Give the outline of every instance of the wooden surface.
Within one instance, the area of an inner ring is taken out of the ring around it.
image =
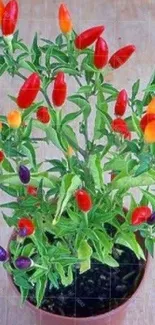
[[[141,78],[142,84],[142,89],[149,79],[154,67],[155,57],[154,53],[155,45],[155,2],[150,0],[98,0],[94,1],[90,0],[65,0],[71,10],[76,30],[79,31],[94,25],[104,24],[106,26],[105,37],[110,46],[111,53],[116,49],[129,43],[134,43],[137,48],[137,53],[126,66],[121,69],[114,72],[114,74],[109,76],[108,80],[112,81],[114,85],[120,88],[127,88],[130,93],[131,85],[136,79]],[[35,31],[38,31],[41,37],[49,37],[51,40],[59,31],[57,24],[57,9],[60,2],[57,0],[19,0],[20,6],[20,20],[19,24],[21,37],[28,43],[32,40]],[[136,325],[146,325],[155,324],[155,315],[154,310],[155,292],[154,288],[155,284],[155,262],[151,261],[150,275],[141,291],[132,303],[128,313],[125,325],[133,324]],[[0,325],[35,325],[35,317],[28,310],[19,308],[18,301],[12,294],[8,286],[8,282],[4,270],[0,267]],[[15,95],[20,84],[19,80],[12,80],[10,77],[6,76],[0,79],[0,115],[12,109],[12,104],[7,97],[7,93]],[[0,218],[0,243],[5,246],[7,242],[10,231]],[[47,147],[42,147],[40,153],[44,157],[47,153]],[[56,157],[58,153],[53,147],[51,151],[52,157]],[[0,198],[1,202],[8,199],[0,192]]]

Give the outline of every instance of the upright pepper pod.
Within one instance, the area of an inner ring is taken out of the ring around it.
[[[2,163],[5,158],[4,152],[2,151],[0,151],[0,163]]]
[[[75,47],[78,49],[82,50],[93,44],[100,36],[104,30],[106,28],[103,26],[98,26],[91,28],[87,30],[86,30],[80,34],[80,35],[76,37],[75,42]]]
[[[107,64],[108,60],[108,52],[109,54],[108,46],[105,40],[101,37],[99,37],[96,43],[94,57],[94,64],[97,69],[101,69]]]
[[[151,209],[147,206],[141,206],[136,208],[135,208],[132,214],[132,225],[139,225],[145,222],[147,222],[147,221],[151,216]]]
[[[141,118],[140,122],[140,126],[143,132],[144,132],[147,125],[149,123],[153,121],[155,121],[155,113],[153,114],[146,114]]]
[[[29,169],[25,166],[24,165],[20,165],[19,170],[18,172],[19,176],[20,179],[23,184],[28,184],[30,180],[30,173]]]
[[[15,262],[15,264],[16,268],[22,270],[30,268],[33,264],[33,262],[29,257],[21,256],[17,258]]]
[[[148,106],[147,110],[147,114],[155,114],[155,97],[153,97]]]
[[[15,30],[17,22],[18,16],[18,4],[16,0],[10,0],[6,6],[5,6],[3,15],[2,20],[2,32],[3,36],[9,36],[13,34]]]
[[[79,209],[84,212],[89,212],[87,211],[91,210],[92,206],[92,200],[90,195],[86,190],[82,189],[78,190],[77,190],[75,194],[76,201]]]
[[[19,128],[22,122],[22,119],[21,112],[18,111],[18,110],[14,110],[10,112],[9,112],[7,116],[7,120],[8,124],[10,127],[11,128],[15,129]]]
[[[125,113],[128,102],[128,97],[127,93],[125,89],[124,89],[120,91],[117,98],[115,106],[115,115],[123,116]]]
[[[151,144],[155,143],[155,120],[152,120],[154,121],[148,123],[145,129],[144,134],[144,138],[146,143]]]
[[[0,0],[0,26],[2,24],[2,20],[4,12],[4,8],[5,8],[3,1],[4,0]]]
[[[8,258],[8,254],[5,249],[1,246],[0,247],[0,262],[5,262]]]
[[[54,106],[59,107],[63,105],[66,99],[67,93],[67,85],[65,81],[65,77],[63,72],[59,72],[56,77],[54,82],[54,86],[52,95],[52,99]]]
[[[25,230],[26,237],[27,236],[29,236],[33,234],[35,230],[35,227],[32,221],[26,218],[23,218],[19,220],[18,223],[18,227],[20,231]]]
[[[18,106],[22,109],[25,109],[31,106],[35,99],[37,95],[40,90],[41,83],[39,75],[37,73],[33,73],[27,78],[20,90],[17,98],[17,102]]]
[[[36,115],[38,120],[44,124],[45,124],[49,123],[50,119],[50,115],[47,107],[42,107],[44,106],[40,107],[39,108],[37,111]]]
[[[66,5],[65,4],[61,4],[59,8],[58,18],[59,22],[60,29],[62,33],[66,34],[71,32],[73,28],[73,26],[71,18],[70,13]]]
[[[109,61],[110,66],[114,69],[116,69],[123,65],[131,56],[135,51],[136,49],[134,45],[128,45],[120,49],[112,55],[112,56]]]
[[[38,188],[31,185],[30,185],[28,186],[27,187],[27,194],[31,195],[32,196],[36,197],[38,192]]]

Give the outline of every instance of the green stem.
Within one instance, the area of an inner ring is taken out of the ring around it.
[[[86,213],[84,213],[85,221],[86,227],[88,227],[88,214]]]
[[[44,269],[42,270],[47,270],[48,272],[48,268],[45,267],[41,265],[35,263],[33,266],[37,268]]]

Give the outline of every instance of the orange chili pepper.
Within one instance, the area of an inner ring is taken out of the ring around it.
[[[73,27],[72,21],[71,18],[70,13],[66,5],[65,4],[61,4],[59,8],[59,11],[58,16],[60,29],[64,34],[69,33],[72,31]]]
[[[1,26],[3,14],[4,12],[4,8],[5,8],[4,4],[2,0],[0,0],[0,24]]]
[[[144,138],[146,142],[147,143],[151,143],[149,144],[154,143],[155,143],[155,121],[151,121],[153,122],[148,123],[145,129],[144,134]]]
[[[19,128],[21,124],[22,121],[21,114],[19,111],[15,110],[13,111],[12,111],[8,114],[7,119],[7,121],[10,127],[13,128]]]
[[[155,98],[154,96],[148,106],[147,111],[148,114],[155,114]]]

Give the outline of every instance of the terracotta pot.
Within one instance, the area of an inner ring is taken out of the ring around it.
[[[91,325],[123,325],[124,323],[125,317],[127,313],[129,305],[140,291],[147,276],[149,265],[150,258],[147,256],[146,264],[144,270],[141,281],[135,292],[133,294],[128,300],[118,307],[102,315],[95,316],[83,318],[73,318],[61,316],[46,312],[40,309],[38,309],[28,301],[24,304],[35,314],[36,318],[36,325]],[[10,286],[16,293],[19,297],[19,302],[20,300],[20,295],[16,287],[15,287],[11,277],[9,276],[8,276],[10,284]],[[142,238],[138,235],[137,238],[140,243],[144,248],[144,243]]]

